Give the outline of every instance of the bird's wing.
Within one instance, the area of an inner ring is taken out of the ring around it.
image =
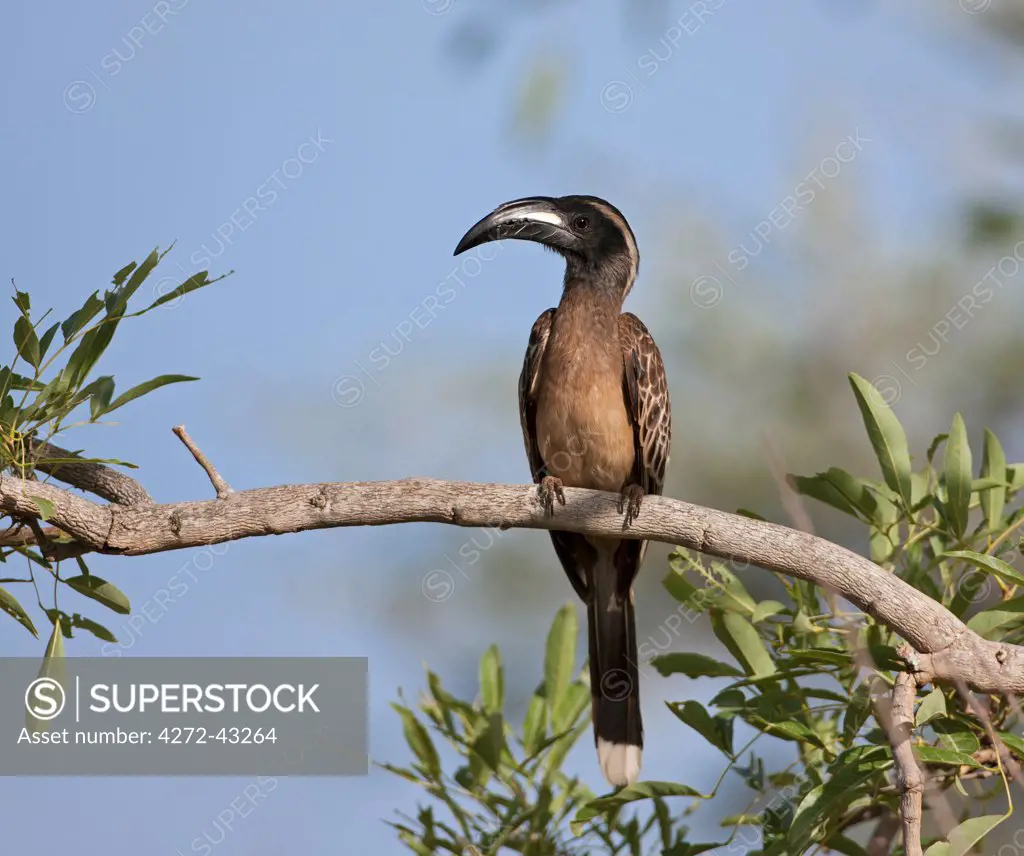
[[[536,434],[537,381],[544,353],[550,334],[555,310],[551,308],[542,313],[533,325],[519,381],[519,394],[520,414],[525,446],[531,469],[533,481],[538,484],[545,475],[544,464],[540,451]]]
[[[665,369],[659,349],[644,324],[633,313],[623,313],[618,320],[619,337],[623,353],[624,367],[624,391],[627,410],[634,429],[635,457],[632,481],[640,486],[646,494],[660,495],[663,490],[671,443],[671,411]],[[648,541],[622,541],[616,553],[615,562],[619,572],[618,585],[621,591],[629,591],[646,554]]]
[[[670,452],[671,436],[671,411],[665,369],[659,349],[644,324],[633,313],[623,313],[619,318],[619,336],[624,358],[624,378],[627,408],[634,427],[636,454],[633,477],[646,494],[661,495]]]
[[[531,470],[533,481],[538,484],[547,474],[539,446],[536,430],[537,390],[537,380],[551,329],[555,310],[551,308],[542,313],[533,326],[530,337],[519,382],[519,394],[520,412],[525,447]],[[577,595],[585,600],[587,596],[587,586],[584,568],[593,562],[593,550],[584,537],[564,532],[550,531],[550,536],[557,555]]]

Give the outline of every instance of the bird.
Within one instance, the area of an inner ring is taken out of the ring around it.
[[[542,312],[532,328],[519,381],[519,404],[524,443],[540,499],[547,514],[556,515],[555,504],[565,505],[564,486],[617,492],[625,529],[638,517],[644,496],[662,494],[671,441],[671,411],[664,363],[656,343],[640,319],[621,308],[639,273],[639,254],[634,233],[622,213],[610,203],[595,196],[571,195],[559,197],[528,197],[504,203],[474,225],[457,244],[455,256],[492,240],[517,239],[536,242],[564,257],[565,271],[559,305]],[[599,765],[607,781],[615,787],[635,784],[640,774],[643,742],[633,585],[647,550],[647,541],[586,535],[550,530],[554,550],[576,594],[586,605],[593,730]]]

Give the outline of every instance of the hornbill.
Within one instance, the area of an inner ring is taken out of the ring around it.
[[[503,204],[472,227],[457,245],[456,255],[489,241],[512,238],[538,242],[564,256],[566,267],[560,304],[543,312],[533,326],[519,382],[520,415],[527,454],[542,502],[551,514],[556,500],[564,504],[563,485],[618,493],[627,528],[638,513],[644,494],[661,494],[670,450],[671,418],[665,371],[659,350],[644,324],[633,314],[620,311],[639,271],[639,254],[633,232],[622,214],[608,202],[592,196],[573,195],[559,198],[530,197]],[[613,786],[632,784],[638,778],[643,744],[633,591],[632,587],[646,551],[647,542],[550,531],[554,549],[576,593],[587,605],[590,677],[594,734],[601,771]]]

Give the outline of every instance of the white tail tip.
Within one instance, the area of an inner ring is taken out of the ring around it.
[[[597,742],[597,748],[599,763],[605,778],[614,786],[633,785],[640,774],[642,749],[634,745],[613,743],[600,738]]]

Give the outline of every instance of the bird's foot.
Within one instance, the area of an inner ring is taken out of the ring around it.
[[[618,506],[618,510],[620,514],[625,513],[624,529],[628,529],[639,515],[642,502],[645,495],[643,488],[639,485],[635,484],[629,484],[622,489]]]
[[[556,497],[560,505],[565,505],[564,485],[560,478],[548,475],[544,477],[538,485],[538,494],[540,502],[548,515],[554,515],[554,504]]]

